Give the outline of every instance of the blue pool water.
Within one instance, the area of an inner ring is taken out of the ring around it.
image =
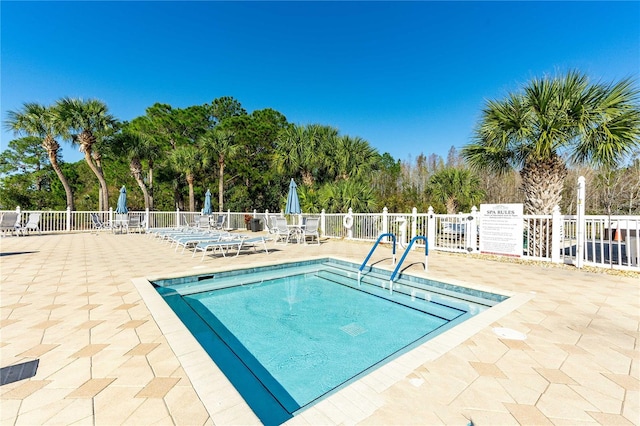
[[[374,368],[504,299],[500,296],[413,277],[401,277],[392,294],[382,286],[387,285],[389,272],[372,269],[368,271],[358,286],[356,265],[332,259],[314,261],[158,281],[153,284],[265,424],[279,424],[311,404]]]

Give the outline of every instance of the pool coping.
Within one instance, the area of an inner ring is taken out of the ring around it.
[[[302,411],[285,423],[309,422],[354,423],[363,420],[385,404],[380,394],[393,385],[405,379],[420,366],[441,356],[535,297],[535,293],[510,293],[503,290],[456,280],[442,281],[439,277],[438,281],[469,288],[503,295],[509,298],[403,354]],[[150,281],[184,276],[190,272],[183,272],[169,276],[132,278],[133,283],[191,382],[195,391],[215,424],[261,424],[260,420],[244,399],[200,345],[196,339],[154,288]],[[352,260],[334,256],[316,256],[296,261],[315,260],[328,257],[352,263]],[[252,267],[268,266],[282,264],[282,262],[257,262]],[[238,269],[227,265],[212,272]],[[377,268],[386,269],[384,265],[376,265]]]

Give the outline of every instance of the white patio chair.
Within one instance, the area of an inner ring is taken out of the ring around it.
[[[18,212],[7,212],[3,214],[0,220],[0,231],[4,237],[7,232],[18,235],[20,226],[20,218]]]
[[[217,230],[224,230],[224,225],[226,217],[225,215],[218,215],[216,219],[216,222],[212,225],[212,229]]]
[[[39,226],[40,219],[41,217],[41,213],[30,213],[27,222],[24,226],[21,226],[17,229],[24,235],[25,233],[30,234],[31,230],[37,230],[39,235],[41,235],[41,230]]]
[[[276,244],[280,241],[286,245],[289,241],[293,235],[292,230],[288,226],[285,217],[275,217],[275,235],[276,233],[275,244]]]
[[[316,239],[318,245],[320,245],[318,227],[319,229],[319,218],[307,218],[304,228],[302,230],[302,238],[304,239],[304,243],[307,244],[307,237],[311,237],[311,240]]]

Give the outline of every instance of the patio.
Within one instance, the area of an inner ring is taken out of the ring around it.
[[[512,300],[491,310],[480,321],[469,321],[340,391],[290,420],[290,424],[465,424],[471,419],[476,424],[640,424],[640,281],[637,277],[588,272],[562,266],[518,264],[437,252],[429,255],[429,272],[423,272],[420,251],[408,255],[409,273],[512,295]],[[189,275],[244,266],[329,256],[362,262],[372,244],[323,239],[321,246],[269,245],[269,253],[242,252],[238,258],[192,258],[190,254],[181,255],[168,245],[140,234],[73,234],[1,238],[0,333],[1,367],[39,359],[39,367],[35,377],[0,386],[0,423],[5,424],[255,424],[257,418],[223,378],[211,378],[211,392],[202,393],[203,388],[188,377],[184,354],[172,346],[134,284],[132,278]],[[510,340],[495,334],[492,327],[506,327],[527,334],[527,340]],[[379,267],[390,267],[390,249],[378,249],[370,262]]]

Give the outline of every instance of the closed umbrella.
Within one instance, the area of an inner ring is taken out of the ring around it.
[[[285,214],[301,214],[301,209],[300,204],[297,192],[297,186],[292,177],[290,184],[285,211]]]
[[[205,197],[203,212],[203,214],[208,215],[212,214],[211,195],[209,188],[206,192]]]
[[[120,214],[124,214],[128,213],[127,203],[126,192],[125,186],[123,185],[120,191],[120,194],[118,199],[117,206],[115,212]]]

